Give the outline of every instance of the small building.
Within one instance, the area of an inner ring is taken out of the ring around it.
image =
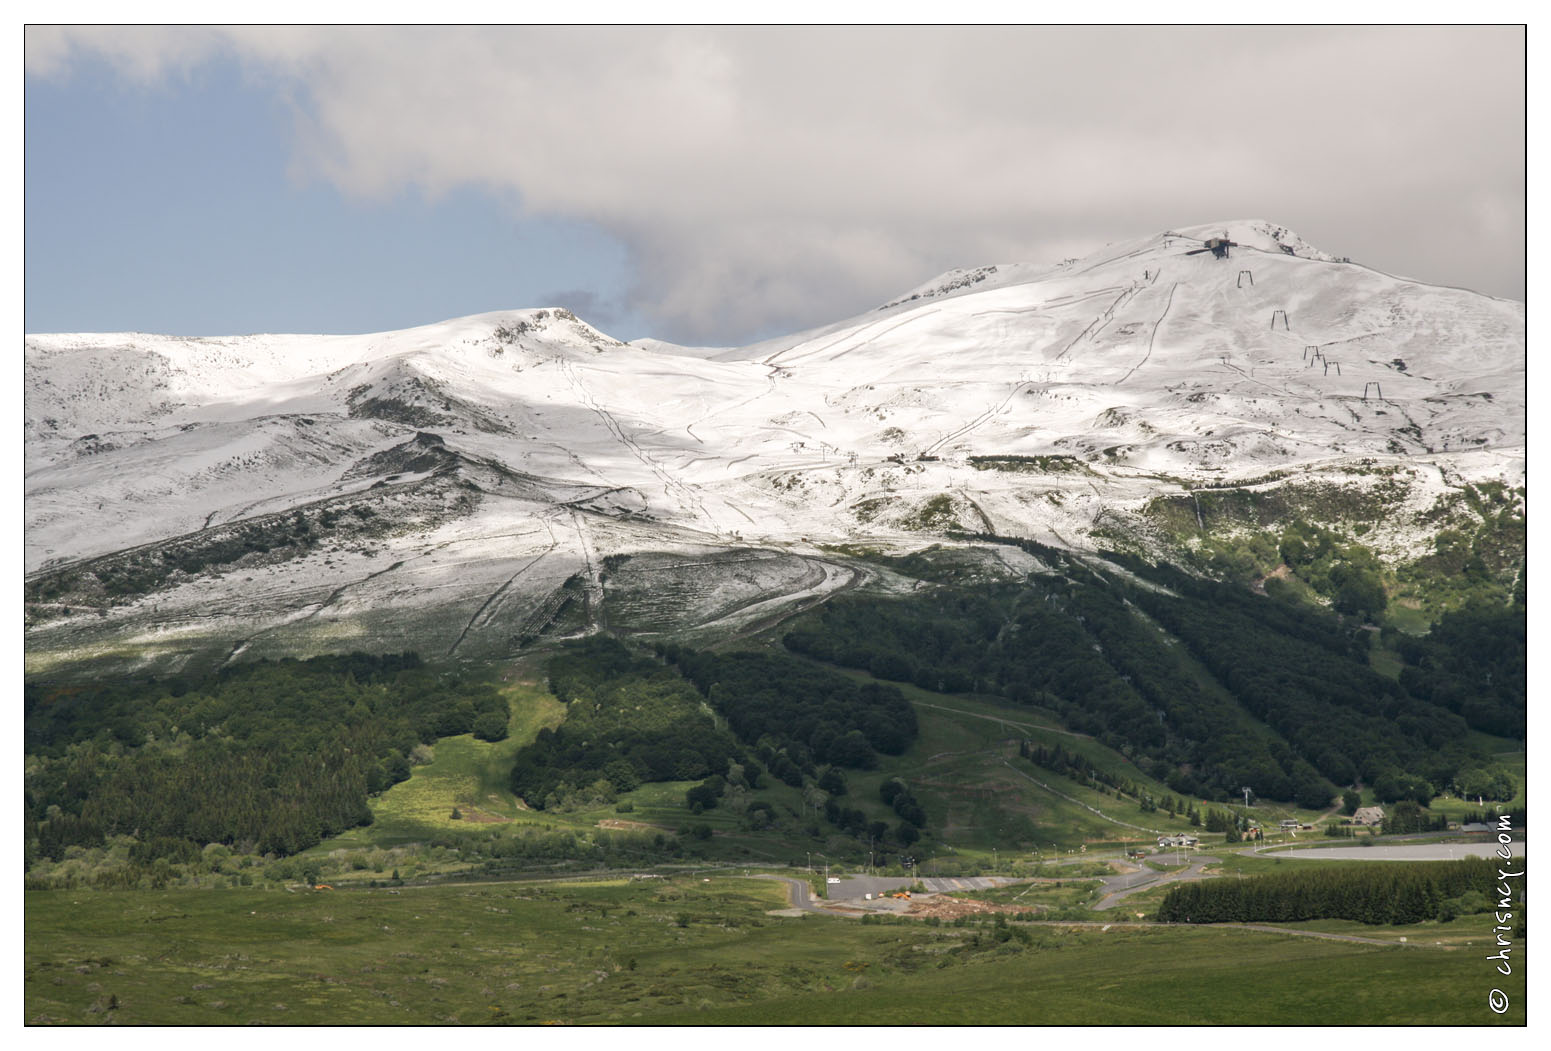
[[[1382,824],[1385,815],[1382,807],[1364,807],[1357,809],[1352,818],[1354,824],[1365,826],[1376,826]]]
[[[1300,827],[1300,823],[1295,819],[1288,818],[1280,821],[1280,828],[1283,830],[1295,830]]]

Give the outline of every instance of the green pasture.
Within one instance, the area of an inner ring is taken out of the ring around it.
[[[511,713],[507,739],[486,743],[468,733],[439,739],[431,750],[432,761],[412,768],[410,780],[395,785],[371,801],[374,825],[352,830],[314,849],[322,850],[369,841],[378,845],[390,845],[423,837],[433,831],[459,825],[451,816],[456,807],[466,820],[508,821],[520,817],[521,808],[510,791],[509,780],[513,757],[522,746],[531,742],[541,728],[557,726],[564,716],[564,706],[541,686],[534,683],[513,683],[503,687]]]
[[[1015,741],[1024,738],[1081,753],[1102,770],[1129,778],[1159,798],[1172,792],[1096,741],[1065,731],[1050,712],[1010,707],[980,698],[933,693],[904,683],[901,688],[916,707],[922,733],[904,756],[884,756],[874,771],[846,771],[849,791],[837,801],[893,826],[899,820],[878,794],[883,781],[898,776],[908,783],[926,808],[930,822],[912,851],[926,874],[1021,869],[1054,859],[1078,860],[1082,851],[1150,843],[1153,829],[1181,832],[1192,828],[1183,816],[1143,812],[1135,802],[1082,786],[1019,758]],[[867,843],[841,835],[803,802],[802,792],[767,776],[754,797],[772,803],[782,823],[775,829],[746,831],[739,815],[723,806],[692,815],[683,802],[694,782],[648,783],[599,808],[570,811],[529,811],[511,793],[508,781],[513,756],[543,728],[562,721],[565,707],[537,683],[514,683],[504,687],[513,713],[509,737],[491,744],[467,735],[439,739],[429,762],[413,767],[412,777],[371,800],[374,822],[323,842],[303,857],[340,859],[354,852],[410,848],[450,836],[496,837],[524,827],[684,834],[704,825],[710,838],[692,840],[696,854],[737,863],[787,865],[822,856],[838,870],[866,864]],[[416,857],[418,874],[469,868],[457,859]],[[370,869],[330,874],[330,879],[380,879],[376,859]],[[881,867],[898,860],[880,849],[873,858]],[[1117,820],[1109,821],[1085,808],[1092,807]]]
[[[1115,927],[1105,933],[1088,929],[1039,950],[990,950],[983,964],[940,967],[858,980],[825,996],[785,995],[751,1006],[710,1006],[664,1013],[655,1020],[663,1024],[779,1024],[800,1018],[805,1024],[909,1025],[1300,1025],[1523,1024],[1525,987],[1521,972],[1507,979],[1491,974],[1478,957],[1462,952],[1376,947],[1226,929],[1142,929]],[[1499,1017],[1488,1008],[1487,996],[1496,987],[1509,995],[1510,1012]]]
[[[1147,776],[1118,753],[1085,736],[1068,732],[1052,713],[965,695],[940,694],[905,683],[894,683],[916,707],[920,730],[916,743],[899,759],[884,758],[877,772],[848,774],[852,797],[876,799],[876,785],[896,774],[910,783],[932,822],[928,830],[941,858],[949,845],[960,858],[972,857],[987,864],[1006,862],[1013,851],[1032,863],[1037,848],[1047,860],[1052,851],[1065,852],[1148,842],[1156,836],[1148,830],[1186,831],[1192,828],[1182,814],[1172,818],[1164,811],[1144,812],[1136,802],[1085,787],[1019,757],[1017,742],[1023,739],[1081,754],[1103,772],[1128,779],[1157,798],[1178,794]],[[873,681],[866,673],[837,668],[856,680]],[[1113,822],[1087,809],[1102,810]]]
[[[1174,1024],[1207,1023],[1358,1024],[1480,1024],[1523,1021],[1524,980],[1491,974],[1478,951],[1412,943],[1378,946],[1227,929],[925,923],[909,920],[869,923],[834,917],[773,915],[786,904],[785,885],[752,879],[681,876],[668,879],[530,882],[320,891],[242,890],[103,892],[39,891],[26,894],[23,1012],[32,1024],[917,1024]],[[1499,1019],[1486,1008],[1486,994],[1502,988],[1513,1007]]]

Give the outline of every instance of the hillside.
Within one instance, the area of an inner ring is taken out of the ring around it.
[[[1049,266],[999,265],[950,272],[860,317],[759,345],[720,351],[617,342],[562,309],[486,314],[399,332],[354,336],[29,335],[26,346],[28,670],[52,675],[100,659],[167,672],[247,658],[357,649],[457,658],[509,657],[538,639],[597,629],[701,641],[763,626],[845,589],[907,589],[911,583],[841,551],[848,545],[902,553],[962,532],[1022,537],[1077,551],[1117,548],[1176,560],[1221,555],[1220,545],[1302,520],[1361,540],[1392,574],[1433,556],[1445,528],[1499,551],[1483,561],[1500,588],[1515,586],[1518,557],[1497,538],[1500,515],[1523,515],[1525,408],[1524,305],[1402,280],[1330,256],[1270,222],[1246,221],[1168,231]],[[1203,249],[1206,238],[1232,240],[1227,259]]]

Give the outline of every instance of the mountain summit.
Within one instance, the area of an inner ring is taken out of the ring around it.
[[[1167,231],[1051,265],[991,265],[952,271],[854,319],[740,349],[687,353],[658,342],[620,343],[559,308],[497,312],[381,335],[184,338],[136,334],[28,336],[25,357],[29,661],[34,670],[125,647],[162,665],[355,647],[484,657],[512,653],[541,635],[594,629],[680,634],[776,619],[841,588],[888,581],[840,551],[848,544],[903,551],[962,534],[1016,535],[1075,550],[1161,544],[1159,503],[1212,489],[1383,492],[1393,514],[1371,524],[1368,542],[1396,559],[1429,542],[1418,517],[1473,480],[1523,484],[1525,416],[1524,304],[1403,280],[1324,253],[1275,223],[1240,220]],[[1318,517],[1306,500],[1288,512]]]

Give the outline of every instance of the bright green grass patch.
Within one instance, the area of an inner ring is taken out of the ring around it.
[[[1318,867],[1334,867],[1365,863],[1338,858],[1297,858],[1292,856],[1296,851],[1281,851],[1265,854],[1255,854],[1247,850],[1240,852],[1215,851],[1212,855],[1221,859],[1219,864],[1207,868],[1207,874],[1242,875],[1249,876],[1285,871],[1295,868],[1301,871]],[[1316,836],[1305,844],[1305,848],[1322,848],[1352,846],[1354,841]],[[1383,839],[1375,838],[1375,845],[1382,843]],[[1365,838],[1359,837],[1355,842],[1360,844]]]
[[[1384,616],[1385,623],[1411,635],[1424,635],[1430,632],[1434,615],[1409,599],[1401,599],[1389,603]]]
[[[1388,678],[1397,680],[1404,665],[1398,654],[1391,650],[1375,647],[1369,651],[1369,665],[1376,672]]]
[[[316,854],[344,847],[391,846],[416,841],[441,830],[466,828],[481,823],[499,823],[527,819],[531,814],[514,798],[508,782],[515,752],[533,740],[541,728],[557,726],[564,714],[564,706],[541,686],[530,683],[514,683],[503,687],[511,712],[508,737],[498,742],[484,742],[468,734],[440,739],[433,748],[433,761],[413,768],[409,780],[393,786],[371,802],[374,824],[351,830],[314,848]],[[452,818],[455,808],[462,817]]]
[[[1130,780],[1159,799],[1174,792],[1144,774],[1123,757],[1090,738],[1065,731],[1054,714],[1037,709],[1013,707],[970,696],[935,693],[903,682],[895,684],[916,707],[921,729],[916,743],[898,760],[883,756],[876,773],[848,773],[851,790],[846,805],[863,806],[877,799],[877,786],[896,774],[908,782],[928,813],[930,838],[916,852],[924,857],[934,846],[1001,865],[1020,852],[1031,862],[1036,848],[1048,855],[1052,845],[1063,852],[1090,845],[1146,842],[1154,833],[1146,830],[1183,831],[1191,828],[1182,814],[1172,818],[1164,811],[1144,812],[1136,802],[1085,787],[1018,757],[1016,740],[1062,746],[1087,758],[1101,771]],[[836,669],[860,681],[873,681],[870,675],[854,670]],[[1087,808],[1091,807],[1117,820],[1109,821]],[[886,820],[894,816],[885,809],[879,812]],[[1035,780],[1050,786],[1055,793],[1040,787]]]

